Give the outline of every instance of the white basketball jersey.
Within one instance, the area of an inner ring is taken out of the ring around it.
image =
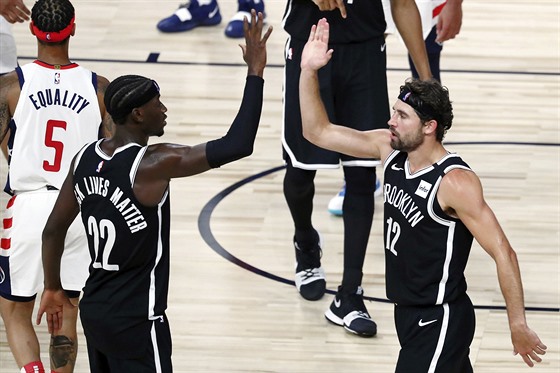
[[[430,33],[432,28],[437,24],[439,14],[443,5],[445,4],[447,0],[416,0],[416,4],[420,15],[422,26],[423,36],[425,40]],[[387,25],[386,34],[392,34],[397,32],[396,26],[392,17],[390,2],[389,0],[382,0]]]
[[[10,128],[12,132],[9,142],[10,156],[9,176],[7,190],[18,192],[34,190],[50,185],[60,189],[69,169],[73,157],[85,144],[98,139],[100,126],[102,120],[96,93],[97,78],[96,74],[74,63],[63,66],[55,66],[36,61],[16,69],[19,75],[21,91]]]

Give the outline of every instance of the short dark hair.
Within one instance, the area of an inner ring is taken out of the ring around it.
[[[75,16],[75,10],[72,4],[69,0],[38,0],[32,8],[31,15],[31,19],[35,27],[44,32],[58,32],[68,27]],[[67,38],[59,43],[65,42],[68,38]]]
[[[452,127],[453,113],[452,104],[449,97],[449,92],[447,88],[443,86],[435,79],[427,80],[411,79],[406,80],[404,85],[400,87],[400,97],[405,96],[405,102],[412,106],[423,123],[433,119],[437,121],[436,139],[441,142],[447,131]],[[406,95],[407,91],[411,95]]]
[[[154,80],[138,75],[125,75],[117,78],[110,83],[105,92],[104,97],[104,103],[107,110],[116,124],[123,124],[127,115],[131,113],[133,109],[141,106],[149,101],[159,93],[159,87]]]

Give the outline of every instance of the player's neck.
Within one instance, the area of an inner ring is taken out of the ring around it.
[[[447,152],[440,142],[439,142],[434,145],[426,146],[426,144],[422,144],[419,148],[415,149],[414,151],[408,152],[408,160],[410,168],[410,172],[413,174],[418,171],[430,166],[435,163],[441,160],[447,153]]]
[[[68,53],[68,49],[63,46],[39,46],[38,51],[38,55],[37,59],[45,63],[53,65],[66,65],[71,63]]]

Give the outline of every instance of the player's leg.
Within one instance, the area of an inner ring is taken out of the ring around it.
[[[357,335],[369,337],[376,334],[377,326],[370,316],[364,304],[362,284],[363,268],[374,213],[375,166],[380,164],[380,160],[350,157],[343,154],[340,156],[344,171],[346,190],[343,207],[344,237],[344,268],[342,281],[337,294],[325,314],[328,320]],[[384,36],[363,43],[338,46],[337,52],[332,56],[333,69],[338,71],[341,78],[334,83],[337,87],[335,108],[337,123],[361,131],[371,130],[377,128],[386,128],[389,117],[389,107],[387,89],[385,43]],[[349,71],[346,76],[342,71]]]
[[[51,335],[49,351],[51,370],[60,373],[73,373],[76,361],[78,349],[77,322],[78,316],[79,292],[67,292],[67,293],[75,307],[65,305],[63,311],[63,319],[62,328]]]
[[[40,360],[40,351],[39,342],[32,323],[32,315],[35,302],[34,298],[25,300],[21,297],[19,301],[10,300],[0,296],[0,311],[6,331],[7,342],[17,364],[20,368],[30,364],[42,367]]]
[[[191,0],[181,5],[174,13],[158,22],[157,27],[160,31],[169,33],[174,32],[179,32],[188,31],[201,26],[210,26],[219,24],[222,19],[217,0]]]
[[[343,217],[344,227],[344,257],[343,278],[333,302],[325,314],[326,319],[343,327],[348,331],[361,336],[369,337],[377,334],[377,326],[371,318],[363,301],[363,291],[362,287],[363,267],[373,218],[374,206],[374,196],[372,192],[375,185],[375,167],[356,167],[344,166],[344,172],[346,183],[346,195],[344,199],[344,213]]]
[[[296,262],[295,278],[296,288],[303,298],[310,300],[318,300],[324,295],[326,286],[325,275],[320,260],[322,253],[320,238],[312,223],[313,200],[315,192],[314,179],[316,171],[293,167],[288,156],[286,170],[283,183],[283,192],[293,220],[295,231],[293,241],[295,250]]]
[[[40,370],[43,366],[40,361],[40,347],[33,323],[33,310],[37,293],[41,289],[43,282],[41,257],[40,253],[42,228],[52,208],[44,198],[44,193],[36,192],[32,193],[23,193],[13,197],[9,200],[4,212],[3,223],[3,234],[0,247],[0,313],[4,322],[8,343],[19,368],[31,364],[30,369],[36,367]]]
[[[225,35],[231,38],[240,38],[244,37],[243,26],[243,20],[245,16],[250,20],[251,18],[250,13],[253,8],[257,13],[259,12],[263,13],[264,19],[266,22],[266,17],[264,0],[238,0],[238,10],[234,15],[229,21],[225,29]]]
[[[51,369],[57,372],[64,373],[68,373],[73,372],[77,357],[78,349],[77,323],[78,319],[78,306],[81,290],[84,286],[89,274],[88,268],[91,261],[87,243],[87,238],[79,215],[70,226],[66,235],[64,252],[61,259],[61,271],[60,275],[62,285],[75,308],[65,304],[63,316],[64,316],[62,329],[51,336],[50,347],[49,351],[50,355]],[[50,196],[52,198],[56,197],[56,193]]]
[[[425,44],[428,56],[429,63],[433,78],[441,82],[441,75],[440,62],[443,45],[436,42],[437,33],[435,25],[428,36],[425,40]],[[414,78],[418,78],[418,74],[411,59],[410,54],[408,57],[409,61],[409,65]]]
[[[320,262],[322,251],[320,238],[312,223],[313,201],[315,190],[314,180],[317,168],[339,168],[338,154],[316,147],[303,138],[299,102],[299,82],[301,53],[305,42],[291,39],[287,42],[285,59],[284,100],[284,127],[282,133],[283,154],[287,165],[283,185],[284,195],[294,223],[294,236],[293,241],[296,257],[296,273],[295,278],[296,288],[303,298],[310,300],[318,300],[324,295],[326,287],[325,275]],[[326,65],[319,73],[322,96],[328,97],[330,92],[329,88],[321,84],[326,75],[330,74],[330,66]],[[332,107],[327,100],[325,104],[328,112]]]

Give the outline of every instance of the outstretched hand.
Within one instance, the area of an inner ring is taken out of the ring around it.
[[[534,361],[539,363],[543,360],[537,355],[544,355],[546,352],[547,346],[543,344],[535,332],[525,325],[521,330],[512,330],[511,337],[512,335],[512,342],[514,347],[513,351],[514,355],[519,354],[527,365],[530,367],[534,367]]]
[[[45,289],[42,295],[36,321],[38,326],[41,322],[42,317],[45,312],[46,314],[47,324],[49,333],[52,334],[57,330],[61,329],[63,320],[63,311],[64,307],[76,307],[69,299],[65,292],[61,289],[57,290],[51,290]]]
[[[245,45],[238,45],[241,47],[243,54],[243,58],[248,67],[248,75],[256,75],[262,77],[264,69],[266,65],[267,58],[266,49],[266,43],[272,31],[272,26],[269,26],[265,34],[261,38],[264,22],[264,16],[260,11],[257,15],[254,9],[251,12],[251,22],[250,25],[246,17],[243,19],[243,26],[245,41]]]
[[[331,58],[333,53],[333,49],[328,49],[329,33],[329,25],[326,19],[324,18],[319,20],[318,24],[312,26],[308,40],[304,47],[301,58],[301,70],[318,70],[327,64]]]

